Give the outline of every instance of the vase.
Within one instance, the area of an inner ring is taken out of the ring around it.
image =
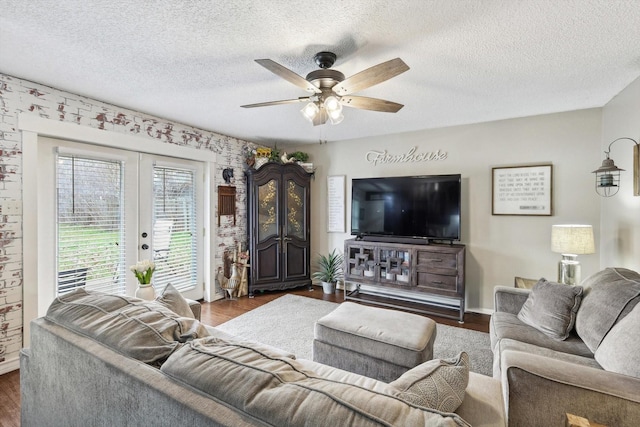
[[[325,281],[321,282],[323,287],[323,293],[327,294],[331,294],[335,293],[336,289],[336,282],[323,282]]]
[[[233,295],[240,283],[240,275],[237,268],[236,264],[232,264],[232,273],[230,278],[229,278],[226,290],[227,290],[229,294],[229,298],[232,300],[235,299]]]
[[[139,284],[139,286],[136,290],[135,295],[138,298],[145,300],[154,300],[156,296],[156,293],[154,288],[152,284]]]

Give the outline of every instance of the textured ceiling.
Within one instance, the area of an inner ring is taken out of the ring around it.
[[[0,72],[107,102],[242,139],[271,144],[276,143],[333,141],[603,106],[640,75],[640,0],[405,0],[297,1],[281,0],[185,1],[141,0],[0,0]],[[395,114],[345,108],[342,124],[312,127],[300,114],[301,103],[243,110],[240,105],[305,96],[305,92],[255,63],[254,59],[269,58],[303,76],[316,68],[313,55],[327,49],[339,55],[334,67],[348,76],[384,61],[400,56],[411,69],[392,79],[356,94],[402,103],[406,106]]]

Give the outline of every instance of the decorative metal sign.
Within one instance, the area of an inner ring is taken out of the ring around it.
[[[433,152],[422,152],[424,153],[417,152],[417,147],[412,147],[410,150],[403,154],[392,154],[385,150],[381,151],[373,150],[369,151],[364,155],[367,162],[371,163],[375,166],[383,164],[394,163],[408,163],[432,161],[445,160],[447,157],[448,153],[440,150]]]

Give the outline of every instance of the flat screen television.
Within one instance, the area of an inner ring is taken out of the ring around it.
[[[437,175],[375,178],[357,178],[352,180],[351,234],[361,237],[373,237],[380,236],[431,240],[442,240],[453,241],[460,240],[461,192],[461,175]]]

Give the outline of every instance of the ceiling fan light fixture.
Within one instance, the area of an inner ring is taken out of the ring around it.
[[[326,111],[330,121],[332,125],[336,125],[342,122],[344,118],[342,111],[343,108],[338,98],[334,96],[329,96],[324,99],[323,106]]]
[[[319,108],[316,104],[315,102],[310,102],[304,106],[301,110],[302,115],[308,120],[313,123],[313,120],[319,112]]]
[[[329,119],[332,125],[336,125],[342,122],[344,118],[344,115],[340,112],[342,111],[338,111],[336,115],[336,113],[329,113]]]
[[[404,105],[380,99],[352,95],[352,93],[369,88],[392,78],[410,69],[399,57],[370,67],[346,79],[343,73],[331,68],[335,62],[336,57],[335,53],[322,51],[315,55],[314,59],[320,68],[307,74],[306,78],[281,65],[270,59],[256,59],[257,63],[278,76],[311,93],[311,96],[298,98],[244,105],[243,108],[249,108],[288,104],[308,101],[301,111],[304,117],[315,126],[325,124],[328,120],[333,124],[337,124],[343,121],[342,109],[344,105],[353,108],[391,113],[397,113]]]
[[[340,103],[338,98],[334,96],[328,96],[324,101],[324,106],[330,114],[335,111],[340,112],[342,111],[342,106]]]

